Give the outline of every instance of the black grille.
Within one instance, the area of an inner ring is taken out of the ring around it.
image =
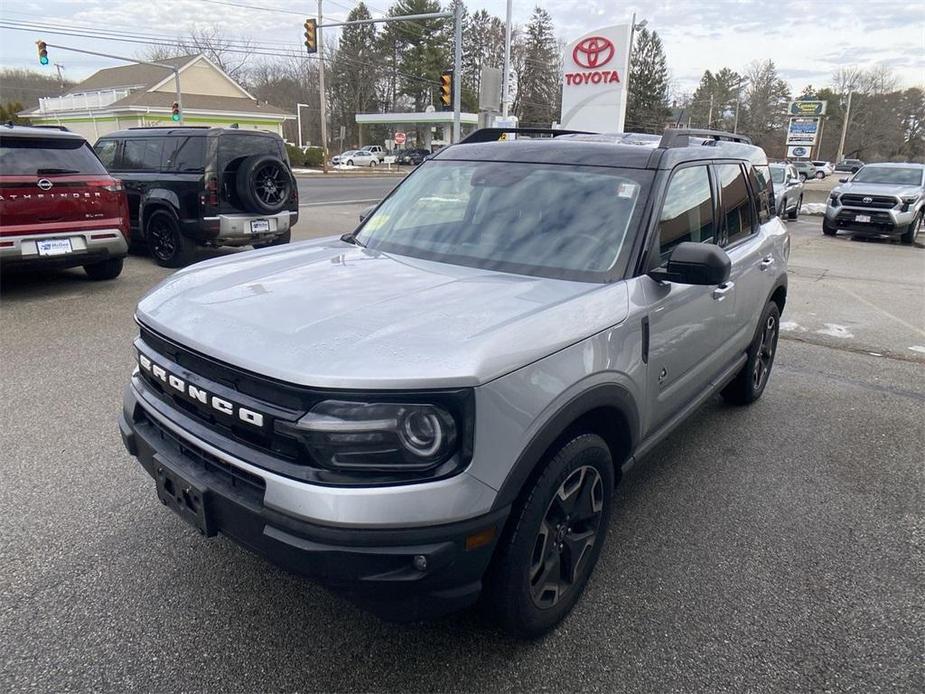
[[[148,428],[187,460],[200,469],[218,478],[226,484],[261,504],[265,492],[266,484],[263,478],[232,465],[191,443],[181,439],[144,412],[140,407],[136,415],[137,422]]]
[[[890,209],[897,206],[899,202],[897,198],[890,196],[851,194],[846,194],[841,195],[841,204],[846,206],[867,208],[872,209]]]
[[[863,213],[870,217],[870,222],[856,222],[857,211],[841,211],[836,218],[836,223],[839,228],[852,228],[867,229],[871,227],[880,227],[886,229],[892,229],[894,225],[892,219],[888,213],[884,212],[872,211]]]

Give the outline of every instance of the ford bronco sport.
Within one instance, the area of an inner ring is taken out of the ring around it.
[[[603,548],[621,474],[716,392],[735,405],[760,398],[772,369],[787,288],[788,231],[773,211],[773,189],[764,152],[742,137],[711,131],[668,130],[662,138],[519,129],[517,141],[496,141],[506,130],[488,129],[444,149],[411,174],[350,234],[204,262],[169,278],[138,304],[137,366],[125,391],[120,426],[125,446],[152,478],[160,500],[207,536],[221,533],[285,567],[310,576],[388,619],[419,619],[466,607],[482,596],[511,633],[530,638],[553,628],[577,602]]]
[[[125,194],[121,182],[111,177],[84,138],[62,129],[7,125],[0,127],[0,267],[31,269],[39,267],[66,268],[82,266],[92,280],[111,280],[121,273],[128,248],[128,213]]]
[[[146,243],[155,261],[164,267],[180,267],[191,262],[197,246],[252,246],[256,248],[289,243],[292,227],[298,219],[298,193],[283,141],[278,135],[265,131],[187,126],[183,127],[135,128],[108,134],[97,141],[95,148],[103,163],[123,181],[128,195],[132,229],[132,241],[137,245]]]

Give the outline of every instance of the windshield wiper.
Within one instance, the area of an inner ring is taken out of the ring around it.
[[[72,169],[56,168],[41,168],[37,170],[36,175],[66,174],[73,174],[82,173],[78,170]]]

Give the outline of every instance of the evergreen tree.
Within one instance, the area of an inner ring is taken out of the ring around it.
[[[466,110],[476,110],[478,106],[478,96],[480,92],[482,69],[488,67],[501,69],[503,65],[504,43],[504,23],[497,17],[490,15],[486,10],[480,10],[470,17],[464,25],[463,48],[463,102]]]
[[[645,27],[636,34],[630,69],[625,131],[661,133],[671,112],[668,106],[668,72],[667,63],[660,38],[656,32],[649,32]]]
[[[353,146],[359,143],[358,127],[355,121],[355,114],[374,111],[377,107],[375,89],[380,58],[377,45],[375,24],[343,27],[337,47],[330,62],[329,83],[331,122],[334,127],[331,137],[337,144],[337,148]],[[347,16],[347,21],[370,19],[371,15],[366,5],[361,1]],[[344,143],[339,141],[339,128],[342,124],[345,129]]]
[[[790,85],[779,77],[773,61],[769,60],[762,62],[756,62],[751,65],[747,74],[749,82],[744,92],[740,109],[739,130],[751,136],[755,143],[771,153],[785,151],[786,129],[788,119],[787,104],[790,99]]]
[[[697,127],[732,130],[735,117],[736,102],[742,97],[740,91],[743,78],[733,70],[725,67],[714,74],[710,70],[705,71],[697,90],[694,92],[686,119],[693,127]]]
[[[554,34],[551,16],[543,9],[537,6],[525,30],[519,48],[522,54],[523,67],[518,79],[514,110],[519,118],[521,125],[549,126],[560,118],[561,92],[561,51]]]

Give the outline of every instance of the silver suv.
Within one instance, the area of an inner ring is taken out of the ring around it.
[[[925,214],[925,165],[917,163],[881,163],[864,165],[852,177],[840,179],[840,185],[833,189],[829,197],[823,221],[823,234],[834,237],[839,231],[848,231],[855,235],[899,237],[903,243],[912,244],[917,237],[922,225]]]
[[[517,141],[496,141],[510,130],[482,130],[443,150],[406,178],[351,234],[213,259],[174,274],[138,304],[137,366],[125,391],[120,427],[126,448],[155,480],[158,498],[208,537],[220,532],[283,566],[313,578],[388,619],[416,621],[466,607],[482,596],[496,618],[515,635],[532,638],[556,626],[578,600],[602,550],[620,476],[716,392],[735,405],[758,400],[770,376],[787,289],[788,231],[773,211],[773,190],[765,154],[742,137],[710,131],[670,130],[660,139],[517,129]]]

